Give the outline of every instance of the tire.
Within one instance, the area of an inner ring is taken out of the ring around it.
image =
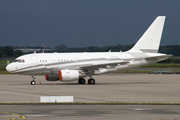
[[[95,80],[93,79],[89,79],[88,82],[88,84],[95,84]]]
[[[35,81],[31,81],[31,85],[35,85],[37,83]]]
[[[80,78],[78,81],[79,84],[85,84],[85,79],[84,78]]]

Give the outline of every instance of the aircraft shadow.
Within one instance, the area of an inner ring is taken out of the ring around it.
[[[139,85],[143,84],[141,85],[148,84],[156,84],[158,83],[148,82],[120,82],[106,83],[98,83],[98,82],[94,85],[136,85],[141,84]],[[71,83],[54,83],[56,84],[52,83],[43,83],[39,84],[41,83],[37,83],[35,84],[39,86],[40,85],[55,85],[53,86],[58,85],[76,85],[80,86],[85,85],[90,85],[92,84],[85,83],[85,84]],[[25,84],[10,84],[13,85],[31,85],[27,83],[23,83]]]

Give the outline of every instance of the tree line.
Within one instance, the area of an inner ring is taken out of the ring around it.
[[[1,47],[0,50],[0,58],[14,57],[17,57],[23,55],[23,52],[20,50],[13,51],[15,50],[10,46],[4,46],[6,47]]]
[[[60,48],[53,49],[53,51],[60,52],[107,52],[111,50],[113,52],[126,51],[131,49],[134,45],[135,44],[127,45],[123,45],[119,44],[115,46],[96,47],[96,46],[83,47],[79,48],[74,47]],[[165,46],[160,46],[159,51],[160,53],[171,54],[174,56],[180,56],[180,45],[169,45]]]

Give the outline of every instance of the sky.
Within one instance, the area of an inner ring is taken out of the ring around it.
[[[0,0],[0,46],[28,46],[49,45],[49,47],[53,47],[59,44],[64,44],[70,47],[78,47],[97,46],[101,47],[106,46],[121,44],[122,45],[130,45],[136,43],[141,36],[155,19],[158,16],[166,16],[166,19],[160,46],[161,45],[179,45],[180,37],[180,0]]]

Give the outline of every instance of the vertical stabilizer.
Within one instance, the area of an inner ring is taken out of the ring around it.
[[[165,20],[165,16],[158,16],[146,31],[141,37],[131,50],[128,51],[131,52],[140,51],[144,52],[157,53],[159,48],[161,38],[164,25]]]

